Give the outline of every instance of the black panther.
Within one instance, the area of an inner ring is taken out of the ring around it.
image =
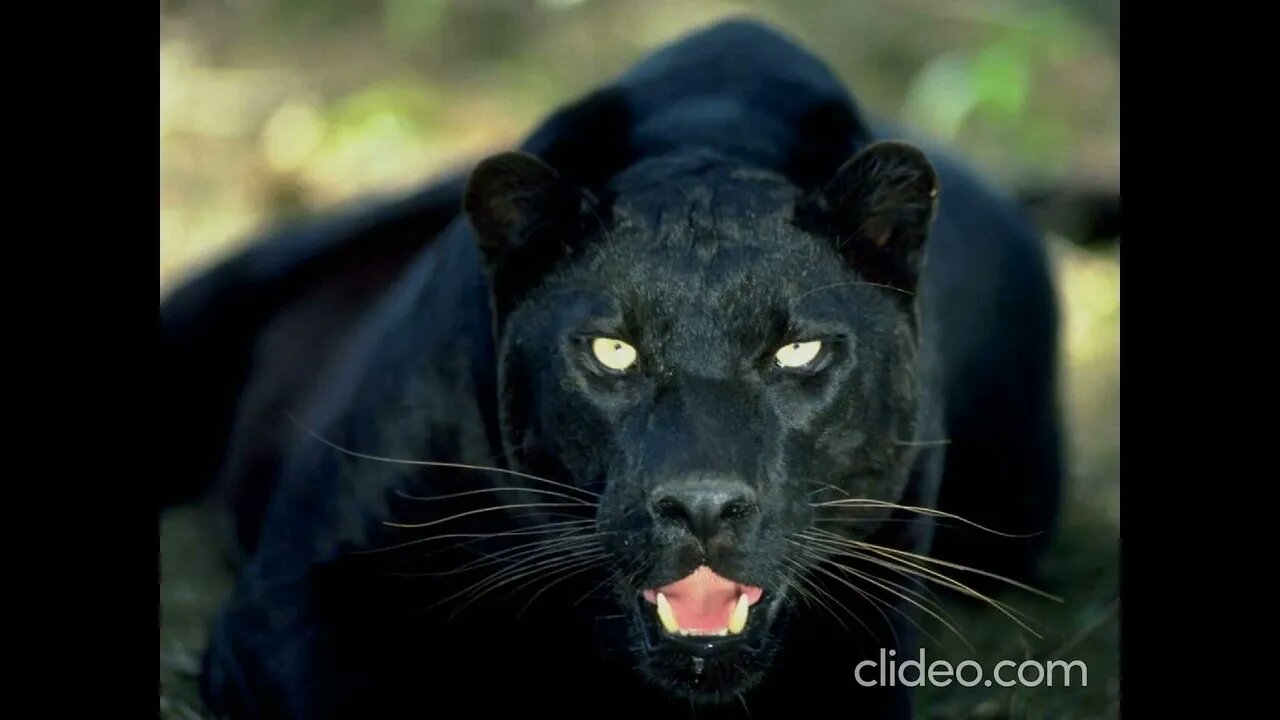
[[[564,717],[693,715],[768,718],[822,707],[869,719],[911,716],[906,687],[862,687],[853,668],[885,647],[914,658],[920,620],[933,609],[924,587],[977,596],[982,585],[947,561],[1013,579],[1029,579],[1055,522],[1062,469],[1056,387],[1057,309],[1045,248],[1021,209],[954,158],[866,120],[850,95],[820,61],[771,28],[740,19],[705,28],[657,52],[616,81],[555,113],[522,144],[404,200],[279,234],[184,286],[161,306],[162,369],[168,413],[163,444],[185,476],[162,494],[162,506],[212,487],[228,505],[238,585],[213,626],[201,686],[211,712],[233,718],[442,717],[529,710]]]

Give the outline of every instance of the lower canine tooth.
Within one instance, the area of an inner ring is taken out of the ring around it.
[[[657,613],[662,625],[667,632],[672,633],[678,633],[680,629],[673,610],[668,601],[662,593],[657,593],[656,599]]]
[[[747,621],[749,608],[749,602],[746,594],[744,592],[739,598],[732,612],[727,629],[730,634],[740,634],[745,627]]]

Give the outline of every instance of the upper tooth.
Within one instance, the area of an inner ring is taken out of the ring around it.
[[[676,633],[680,629],[673,610],[668,601],[663,594],[659,592],[656,597],[657,613],[660,620],[665,630],[670,633]]]
[[[732,612],[728,626],[728,632],[731,634],[738,634],[742,632],[747,622],[749,607],[749,602],[746,594],[744,592],[739,598]]]

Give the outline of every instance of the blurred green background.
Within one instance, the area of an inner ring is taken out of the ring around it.
[[[554,107],[608,80],[657,45],[724,15],[749,15],[772,22],[810,46],[846,81],[868,113],[900,121],[953,147],[996,179],[1014,187],[1038,181],[1119,190],[1119,5],[1117,1],[949,0],[765,0],[757,2],[653,0],[163,0],[160,9],[160,293],[168,290],[280,219],[410,188],[491,151],[513,145]],[[1004,599],[1034,616],[1039,640],[993,611],[957,606],[952,615],[978,655],[940,629],[929,659],[1083,659],[1089,664],[1087,688],[928,688],[922,693],[921,718],[1118,718],[1119,368],[1119,243],[1087,251],[1051,232],[1064,316],[1063,395],[1070,421],[1070,487],[1064,530],[1046,565],[1044,588],[1063,597],[1064,603],[1034,602],[1017,593]],[[161,715],[174,718],[201,718],[192,682],[209,614],[229,587],[203,512],[187,507],[162,517]]]

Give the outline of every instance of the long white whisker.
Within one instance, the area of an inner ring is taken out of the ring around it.
[[[445,602],[461,594],[475,593],[468,602],[453,613],[454,616],[490,592],[502,586],[539,573],[550,573],[555,570],[562,570],[580,563],[598,562],[606,556],[602,550],[591,548],[584,548],[563,556],[541,561],[525,567],[508,568],[441,602]]]
[[[1006,533],[986,527],[963,517],[931,508],[905,505],[866,498],[848,498],[810,504],[814,507],[883,507],[956,520],[976,528],[999,536],[1018,539],[1023,539],[1035,537],[1043,533],[1017,534]]]
[[[916,605],[953,631],[970,649],[974,649],[953,625],[953,619],[949,616],[936,598],[929,598],[919,589],[911,588],[884,578],[877,579],[870,575],[864,574],[841,563],[834,562],[828,558],[827,562],[852,574],[878,585],[882,581],[897,590],[889,590],[912,603],[912,599],[900,593],[908,593],[924,602],[929,603],[932,610],[918,604]],[[838,549],[834,554],[850,558],[875,562],[875,558],[870,558],[858,553]],[[887,563],[876,563],[901,575],[911,580],[915,580],[917,576],[906,572]],[[927,585],[919,585],[923,590],[927,590]],[[935,610],[942,614],[945,618],[935,614]]]
[[[570,534],[566,536],[542,540],[531,543],[525,543],[491,553],[482,553],[480,557],[462,565],[445,571],[414,573],[404,573],[403,576],[414,577],[435,577],[452,575],[496,564],[524,562],[535,558],[568,550],[580,545],[584,546],[594,543],[596,539],[595,535],[579,534]]]
[[[814,592],[820,593],[833,602],[857,622],[874,638],[879,642],[871,628],[852,611],[818,584],[813,582],[807,575],[807,568],[795,561],[789,558],[785,559],[800,571],[797,580],[803,579],[808,581],[808,589],[798,582],[786,581],[787,584],[817,602],[831,614],[846,632],[851,632],[848,627],[833,609],[821,598],[817,597]]]
[[[811,558],[817,562],[811,565],[812,569],[833,579],[850,589],[866,600],[872,609],[876,610],[892,633],[895,646],[899,642],[895,628],[887,615],[880,609],[880,605],[886,606],[902,615],[914,624],[923,633],[928,633],[899,608],[888,602],[869,593],[864,589],[857,586],[818,564],[829,559],[810,550],[800,543],[795,543],[803,549],[812,553]],[[876,634],[869,630],[873,636]]]
[[[555,528],[562,526],[594,523],[595,519],[575,519],[541,524],[528,528],[490,533],[453,533],[433,535],[404,542],[393,545],[369,549],[352,550],[350,554],[369,554],[387,552],[427,542],[449,539],[469,539],[473,540],[509,536],[537,535],[548,534],[560,531]],[[417,557],[416,559],[427,557],[439,552],[469,544],[469,542],[459,544]]]
[[[494,472],[550,484],[565,489],[586,494],[592,497],[600,498],[599,494],[564,483],[508,469],[449,462],[401,459],[378,456],[347,449],[323,437],[301,423],[295,416],[286,412],[285,414],[306,433],[318,441],[338,451],[353,457],[380,462],[413,466],[424,466]]]
[[[596,558],[594,561],[585,563],[582,567],[566,572],[562,571],[558,578],[551,580],[528,599],[517,614],[517,617],[522,617],[531,604],[542,594],[557,584],[582,573],[593,569],[601,558]],[[525,584],[512,590],[511,594],[513,594],[525,586]]]
[[[888,561],[860,553],[843,550],[833,552],[850,557],[860,559],[899,571],[908,566],[915,569],[918,576],[985,602],[1009,618],[1021,627],[1040,639],[1040,635],[1013,614],[1021,615],[1029,620],[1028,616],[1014,608],[979,592],[961,582],[925,567],[892,555],[878,552],[882,548],[869,544],[865,544],[866,549],[881,555]],[[822,542],[820,538],[810,538],[815,541]]]
[[[574,501],[584,506],[597,507],[597,503],[591,503],[577,497],[555,491],[534,488],[512,487],[495,487],[456,492],[443,495],[427,496],[421,496],[411,495],[401,490],[396,491],[397,495],[405,499],[422,502],[427,502],[444,500],[467,496],[507,491],[521,493],[528,493],[553,496]]]
[[[918,561],[935,564],[997,580],[1038,596],[1047,600],[1062,603],[1062,599],[1033,587],[993,573],[908,551],[850,539],[819,528],[813,528],[814,531],[829,536],[838,541],[895,555],[908,557]]]
[[[406,529],[417,529],[429,527],[465,517],[490,512],[523,508],[570,507],[580,507],[580,503],[517,503],[476,509],[452,515],[448,517],[422,523],[400,523],[384,521],[384,526]]]

